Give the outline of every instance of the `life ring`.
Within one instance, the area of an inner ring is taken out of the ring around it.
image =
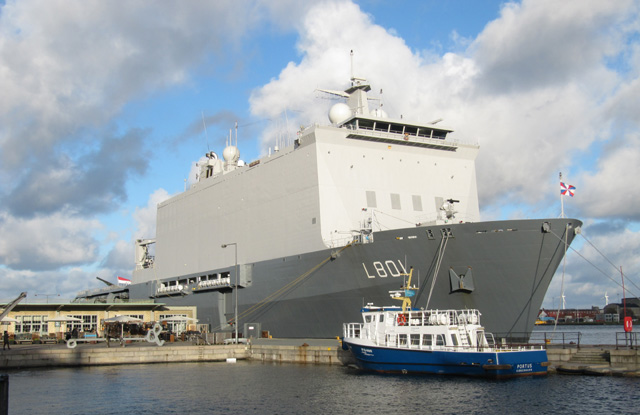
[[[407,319],[406,315],[403,314],[399,314],[397,318],[397,321],[398,325],[403,326],[406,324],[407,320]]]
[[[406,133],[404,135],[404,140],[407,141],[409,140],[409,135],[410,134]]]

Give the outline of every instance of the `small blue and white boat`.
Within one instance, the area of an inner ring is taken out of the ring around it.
[[[494,378],[506,378],[547,374],[548,358],[544,347],[509,347],[497,345],[492,334],[486,333],[480,322],[481,313],[476,309],[454,310],[426,310],[411,308],[411,299],[418,287],[411,287],[411,272],[408,281],[401,291],[390,291],[392,298],[404,301],[401,307],[375,307],[370,303],[362,309],[363,323],[344,323],[343,349],[351,351],[359,368],[379,372],[457,375]]]

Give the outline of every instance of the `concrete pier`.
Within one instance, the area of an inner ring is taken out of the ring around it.
[[[181,344],[167,345],[160,347],[148,344],[132,344],[125,347],[113,347],[107,348],[104,343],[93,345],[80,345],[72,350],[63,345],[37,345],[13,346],[10,351],[0,352],[0,370],[7,369],[46,367],[63,367],[105,365],[130,364],[164,363],[224,361],[228,358],[247,359],[249,355],[245,345],[198,346],[187,344]]]
[[[601,345],[593,346],[569,347],[563,348],[560,346],[547,348],[547,355],[551,366],[549,371],[564,374],[605,375],[619,376],[640,377],[640,353],[639,349],[617,348],[613,346]]]

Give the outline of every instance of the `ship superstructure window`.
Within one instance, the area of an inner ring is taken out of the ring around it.
[[[401,209],[400,196],[401,195],[393,193],[390,195],[391,201],[391,205],[392,209],[399,210]]]
[[[377,207],[376,196],[375,191],[366,191],[366,195],[367,205],[368,208],[375,208]]]
[[[413,206],[413,210],[416,211],[423,211],[422,204],[421,196],[419,195],[413,195],[412,198]]]

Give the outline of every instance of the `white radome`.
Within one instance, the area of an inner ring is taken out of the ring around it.
[[[329,115],[329,119],[332,124],[338,124],[346,120],[352,116],[352,112],[348,105],[344,103],[337,103],[330,108]]]

